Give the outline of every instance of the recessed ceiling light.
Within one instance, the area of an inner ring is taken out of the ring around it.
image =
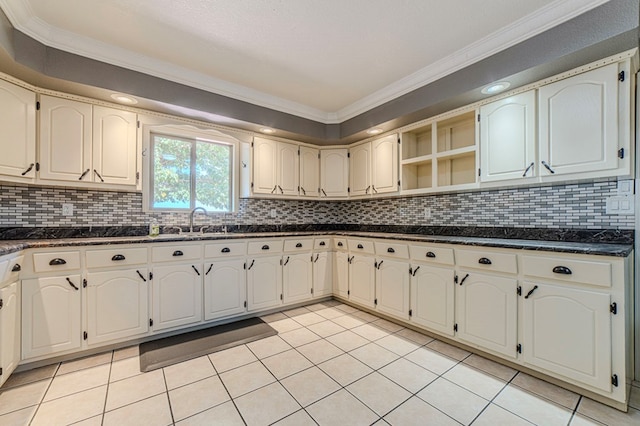
[[[259,130],[263,133],[267,134],[271,134],[275,133],[275,130],[270,128],[262,128]]]
[[[367,129],[367,133],[371,135],[375,135],[379,134],[383,132],[383,129],[377,128],[373,128],[368,130]]]
[[[138,102],[135,98],[125,95],[116,93],[111,95],[111,98],[120,103],[125,104],[133,105],[138,103]]]
[[[484,88],[480,91],[484,94],[495,94],[503,91],[510,87],[510,83],[506,81],[492,83]]]

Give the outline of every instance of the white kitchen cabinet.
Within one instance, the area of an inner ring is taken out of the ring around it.
[[[371,174],[372,194],[378,194],[396,192],[399,190],[398,181],[398,137],[396,133],[373,141],[372,140],[371,145],[372,161]]]
[[[299,195],[303,197],[318,197],[318,192],[320,185],[320,170],[319,149],[304,146],[300,146],[300,188]]]
[[[137,182],[137,137],[136,133],[137,125],[137,117],[136,113],[98,106],[93,106],[93,132],[92,147],[93,161],[92,165],[94,181],[109,184],[135,186]]]
[[[317,252],[313,254],[313,296],[318,297],[331,296],[333,289],[333,274],[332,253],[325,251],[323,252]]]
[[[254,167],[253,186],[253,192],[257,194],[263,194],[287,196],[298,196],[299,170],[298,145],[290,143],[280,142],[270,140],[256,137],[253,142],[254,146],[253,163]]]
[[[628,90],[628,76],[626,83],[618,81],[618,64],[615,63],[577,75],[540,87],[539,92],[539,122],[540,172],[542,176],[591,173],[618,168],[619,133],[618,124],[618,98],[619,90]]]
[[[0,128],[2,132],[0,139],[0,177],[8,177],[12,180],[25,181],[33,181],[36,175],[36,97],[35,93],[0,79]]]
[[[354,302],[370,308],[375,308],[375,290],[376,262],[374,257],[366,255],[356,254],[350,256],[349,269],[349,299]]]
[[[22,359],[28,359],[68,351],[80,349],[81,345],[81,290],[82,286],[80,275],[46,277],[22,280]]]
[[[149,289],[148,272],[146,268],[139,268],[87,273],[87,283],[85,292],[86,302],[87,330],[87,345],[93,345],[118,340],[147,333],[149,329],[149,312],[148,303]]]
[[[170,328],[196,323],[202,321],[202,297],[203,293],[202,276],[202,265],[195,264],[183,264],[167,266],[157,266],[153,267],[152,290],[152,309],[153,331],[158,331]]]
[[[537,176],[536,155],[536,96],[535,89],[490,103],[480,108],[480,157],[481,163],[480,181],[485,182],[514,179],[532,178]]]
[[[409,319],[410,284],[409,265],[407,261],[393,260],[387,258],[377,261],[375,275],[375,279],[376,309],[384,313],[407,320]]]
[[[321,158],[320,169],[320,176],[321,180],[320,187],[320,197],[334,197],[339,198],[348,197],[349,193],[349,150],[346,148],[337,148],[335,149],[322,149],[320,153]]]
[[[205,263],[204,292],[204,318],[206,321],[242,313],[246,310],[246,285],[245,262],[244,258],[237,258],[235,259],[223,259],[214,261],[210,263]]]
[[[350,196],[363,196],[372,194],[373,192],[371,188],[371,143],[369,142],[350,148],[349,155],[350,159],[349,163],[350,177]]]
[[[283,296],[282,291],[282,267],[281,262],[282,256],[270,256],[250,258],[247,261],[247,288],[248,310],[251,311],[270,308],[281,305]]]
[[[311,253],[302,253],[298,254],[284,255],[282,259],[283,289],[283,301],[285,304],[309,300],[312,296],[312,291],[313,273],[311,257]]]
[[[19,297],[20,281],[15,281],[0,288],[0,388],[15,369],[20,361],[20,332],[21,328],[20,311],[20,301]]]
[[[523,330],[522,347],[523,358],[526,363],[608,392],[612,390],[611,337],[611,297],[607,293],[562,286],[546,284],[536,281],[524,283],[522,287]],[[624,386],[624,379],[620,384]]]
[[[337,295],[344,298],[348,298],[349,294],[349,253],[339,251],[334,253],[333,252],[334,262],[333,287],[333,292]]]
[[[511,358],[516,358],[517,334],[517,279],[462,271],[457,276],[455,287],[457,338],[496,352]]]
[[[454,287],[453,282],[455,273],[452,268],[439,267],[423,264],[412,264],[410,287],[411,287],[411,321],[427,328],[446,335],[453,336],[454,332]]]
[[[276,169],[278,174],[278,179],[277,183],[279,195],[292,196],[298,196],[299,178],[299,159],[298,152],[299,146],[295,144],[280,142],[278,142],[277,153],[277,165]]]

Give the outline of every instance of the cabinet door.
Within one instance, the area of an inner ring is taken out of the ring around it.
[[[0,80],[0,128],[2,132],[0,139],[0,175],[16,177],[23,179],[34,180],[36,173],[35,167],[36,159],[36,149],[35,145],[36,135],[36,122],[35,118],[36,96],[33,92],[7,82]]]
[[[375,308],[375,258],[361,255],[352,255],[349,267],[349,299],[355,302],[371,308]]]
[[[412,322],[429,328],[440,333],[452,336],[454,332],[454,271],[450,269],[429,266],[423,265],[413,265],[413,269],[411,281],[411,296]]]
[[[523,297],[523,356],[526,363],[556,373],[573,380],[610,392],[611,388],[611,330],[610,295],[596,292],[530,282],[525,282],[522,289],[524,295],[535,289],[527,298]]]
[[[313,273],[310,253],[303,253],[294,255],[285,255],[283,258],[283,298],[284,303],[289,303],[307,300],[312,297],[312,287]]]
[[[369,195],[373,192],[371,188],[371,143],[366,143],[350,149],[350,196],[360,196]]]
[[[321,190],[320,197],[347,197],[349,194],[349,166],[348,149],[342,148],[340,149],[331,149],[321,150],[321,182],[320,186]]]
[[[556,174],[580,173],[613,169],[617,168],[618,132],[617,120],[618,104],[618,64],[611,65],[571,77],[539,88],[540,117],[539,122],[540,160],[545,161]],[[541,176],[548,176],[552,173],[541,162],[540,172]]]
[[[92,110],[91,105],[73,101],[46,96],[41,96],[40,125],[40,178],[47,179],[79,182],[77,181],[92,182],[94,174],[91,169]]]
[[[480,142],[481,152],[481,169],[480,180],[484,182],[535,177],[537,169],[535,162],[535,127],[536,119],[535,90],[516,95],[482,106],[480,110],[480,116],[481,138]]]
[[[409,283],[410,279],[409,272],[409,264],[405,262],[388,259],[378,261],[375,280],[376,286],[376,298],[377,302],[376,307],[379,311],[407,320],[409,319],[409,312],[410,288]]]
[[[93,106],[93,165],[94,181],[109,184],[128,185],[135,186],[137,181],[136,176],[136,158],[137,150],[136,139],[137,117],[135,113],[97,106]]]
[[[277,146],[277,173],[278,177],[277,182],[277,193],[281,195],[296,196],[298,195],[299,178],[299,165],[298,146],[294,144],[279,142]]]
[[[349,270],[348,253],[344,252],[336,252],[333,254],[335,265],[333,279],[333,291],[339,296],[346,298],[349,296]]]
[[[23,359],[31,358],[81,348],[81,278],[78,274],[69,276],[51,277],[23,280],[22,315],[22,347]]]
[[[513,358],[516,358],[517,332],[517,279],[472,273],[460,272],[458,275],[459,283],[455,285],[456,290],[456,319],[458,327],[458,338],[464,340]]]
[[[152,289],[153,312],[152,310],[153,327],[154,331],[196,323],[202,320],[202,269],[200,265],[185,264],[160,267],[154,267],[153,272]]]
[[[300,149],[300,190],[299,195],[303,197],[317,197],[320,184],[320,169],[319,150],[317,149],[301,146]]]
[[[248,310],[258,310],[278,306],[282,304],[282,269],[280,256],[270,256],[268,257],[260,257],[247,260],[247,278]]]
[[[85,291],[87,315],[87,344],[92,345],[147,333],[149,328],[148,296],[149,286],[147,269],[130,269],[115,271],[87,273],[87,286]]]
[[[274,194],[277,189],[277,142],[255,137],[253,144],[253,192],[263,194]]]
[[[244,267],[245,263],[245,259],[233,259],[217,261],[205,265],[204,292],[204,320],[211,320],[236,314],[243,313],[246,308],[246,286],[245,271]]]
[[[377,140],[373,141],[371,145],[372,149],[372,162],[371,181],[373,194],[395,192],[399,190],[398,181],[398,136],[394,134]]]
[[[313,254],[313,296],[318,297],[327,296],[332,294],[333,281],[332,283],[333,276],[332,257],[330,252],[322,252]]]
[[[20,332],[21,328],[19,298],[19,283],[17,281],[0,289],[0,301],[2,302],[0,310],[0,368],[2,368],[2,373],[0,376],[0,387],[5,382],[17,366],[20,360]]]

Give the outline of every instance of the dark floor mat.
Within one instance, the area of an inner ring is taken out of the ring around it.
[[[276,330],[259,318],[248,319],[218,326],[186,333],[143,343],[139,345],[140,359],[140,372],[147,372],[191,359],[277,334]]]

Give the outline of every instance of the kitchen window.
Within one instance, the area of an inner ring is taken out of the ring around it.
[[[235,166],[238,143],[232,138],[214,131],[199,131],[189,126],[155,126],[147,129],[143,154],[147,166],[145,175],[147,182],[145,193],[145,206],[147,211],[190,211],[196,207],[203,207],[209,212],[227,213],[235,211],[237,195],[237,171]]]

